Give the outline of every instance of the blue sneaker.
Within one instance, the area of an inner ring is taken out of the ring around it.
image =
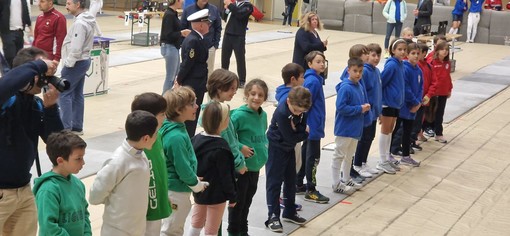
[[[301,211],[302,209],[302,205],[300,204],[295,203],[296,211]],[[280,208],[283,209],[285,208],[285,206],[283,202],[283,199],[281,198],[279,198]]]

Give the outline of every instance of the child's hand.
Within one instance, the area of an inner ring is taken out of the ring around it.
[[[247,167],[246,166],[244,167],[243,168],[239,170],[239,172],[242,176],[247,170]]]
[[[244,157],[247,158],[252,157],[254,153],[252,148],[249,147],[245,145],[241,148],[241,151]]]
[[[362,109],[362,113],[364,113],[370,110],[370,104],[368,103],[364,103],[366,104],[361,105]]]
[[[422,100],[422,104],[425,105],[426,105],[430,102],[430,98],[428,96],[424,96]]]
[[[310,129],[308,125],[307,125],[305,129],[306,132],[309,133],[309,129]]]
[[[416,113],[421,106],[421,104],[419,104],[415,106],[410,109],[411,114],[412,113]]]
[[[236,206],[236,202],[232,203],[229,202],[228,207],[232,208]]]
[[[323,41],[323,44],[326,48],[328,44],[328,40],[327,39]]]

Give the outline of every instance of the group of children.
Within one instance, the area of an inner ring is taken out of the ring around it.
[[[307,221],[296,212],[302,208],[294,202],[296,194],[305,193],[304,200],[326,204],[330,199],[318,192],[316,175],[320,157],[321,140],[324,136],[326,112],[322,73],[325,68],[325,55],[314,50],[304,58],[310,68],[306,71],[300,66],[291,62],[282,68],[283,85],[276,89],[277,107],[268,125],[267,115],[261,106],[268,98],[268,87],[263,80],[254,79],[245,85],[244,96],[246,104],[232,111],[226,103],[236,95],[239,79],[234,73],[221,69],[215,70],[208,79],[207,86],[212,101],[203,105],[199,122],[204,131],[190,138],[183,122],[194,120],[198,108],[193,90],[185,86],[168,91],[163,96],[153,93],[143,93],[135,97],[125,123],[126,138],[99,172],[90,190],[89,204],[105,204],[101,235],[183,235],[186,218],[191,213],[191,226],[187,235],[199,235],[203,229],[206,235],[216,235],[220,229],[223,212],[228,207],[228,235],[248,235],[248,214],[257,186],[261,168],[265,166],[268,215],[265,225],[273,232],[283,232],[280,215],[283,220],[301,225]],[[442,130],[442,119],[447,98],[451,95],[452,86],[449,70],[448,42],[439,40],[428,62],[426,58],[428,46],[404,39],[395,39],[389,49],[391,57],[387,60],[382,73],[377,69],[382,50],[378,44],[355,45],[351,48],[347,67],[336,89],[337,93],[334,131],[336,144],[331,170],[333,192],[351,194],[362,186],[362,180],[380,172],[367,164],[368,153],[375,135],[378,119],[381,126],[379,141],[380,161],[376,168],[392,175],[400,169],[400,163],[416,166],[420,164],[409,155],[413,147],[420,147],[416,142],[426,140],[422,134],[433,135],[438,142],[446,143]],[[47,143],[47,152],[54,167],[51,171],[35,180],[34,192],[39,210],[40,235],[91,235],[91,230],[84,185],[74,175],[83,167],[86,144],[79,136],[67,131],[51,134]],[[401,160],[395,160],[392,144],[400,150]],[[433,127],[434,132],[421,132],[422,127]],[[192,194],[195,205],[189,200]],[[280,198],[283,183],[283,199]],[[428,116],[434,118],[421,121]]]

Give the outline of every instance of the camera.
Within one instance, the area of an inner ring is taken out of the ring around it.
[[[37,86],[42,87],[48,84],[52,84],[59,92],[62,92],[69,89],[70,87],[70,82],[69,82],[65,79],[60,78],[55,76],[51,76],[41,75],[40,74],[39,79]]]

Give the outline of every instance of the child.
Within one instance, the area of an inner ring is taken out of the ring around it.
[[[139,236],[144,234],[146,226],[146,217],[148,201],[148,193],[150,176],[149,169],[149,164],[147,159],[143,152],[144,149],[151,149],[157,137],[157,131],[158,121],[152,114],[146,111],[134,111],[127,116],[125,126],[127,137],[123,142],[121,146],[116,149],[111,159],[106,162],[102,169],[98,172],[90,191],[89,200],[92,205],[105,204],[103,216],[103,222],[101,230],[101,235],[128,235]]]
[[[367,45],[369,53],[368,62],[364,63],[364,67],[362,75],[362,78],[359,83],[365,88],[368,99],[371,109],[370,113],[365,113],[364,117],[365,121],[365,126],[362,135],[357,144],[356,151],[354,157],[353,166],[351,169],[351,177],[353,176],[352,171],[353,170],[357,172],[362,176],[367,177],[371,177],[375,174],[379,174],[379,171],[370,167],[367,163],[368,156],[372,142],[375,136],[377,121],[382,111],[381,99],[382,101],[381,86],[381,74],[377,66],[379,63],[381,57],[382,49],[378,44],[373,43]]]
[[[336,147],[331,166],[332,170],[332,177],[333,183],[332,187],[334,192],[350,195],[357,189],[362,185],[347,184],[352,181],[349,173],[351,168],[352,158],[355,152],[357,142],[362,136],[364,124],[364,114],[370,110],[370,105],[366,96],[365,91],[362,85],[358,83],[361,78],[363,70],[363,61],[359,58],[349,58],[348,64],[349,79],[341,81],[336,87],[337,95],[334,133],[336,137],[335,140]]]
[[[280,212],[279,197],[282,183],[284,183],[283,193],[285,200],[285,207],[283,211],[283,219],[290,222],[301,225],[305,223],[306,219],[302,218],[296,213],[295,202],[296,180],[294,147],[297,143],[306,139],[308,135],[307,118],[306,112],[311,106],[311,95],[307,88],[298,86],[291,89],[288,95],[286,102],[280,103],[274,113],[267,133],[267,137],[269,142],[268,151],[268,160],[266,164],[266,198],[268,209],[268,220],[264,223],[272,232],[284,232],[280,220]]]
[[[471,4],[470,4],[468,17],[467,34],[467,38],[466,42],[469,43],[473,43],[477,33],[477,27],[481,17],[480,14],[481,13],[483,8],[482,8],[484,0],[470,0]]]
[[[85,188],[83,183],[76,177],[72,174],[77,174],[82,168],[85,163],[83,158],[85,153],[85,149],[87,145],[83,139],[70,131],[63,130],[59,132],[50,134],[46,143],[46,151],[53,166],[52,170],[35,179],[34,182],[33,192],[35,196],[39,223],[39,235],[92,235],[87,202],[85,198]]]
[[[381,129],[381,134],[379,138],[379,152],[381,161],[377,164],[377,169],[381,170],[389,174],[395,174],[395,171],[401,169],[394,162],[390,155],[391,137],[390,135],[394,129],[395,123],[404,100],[404,77],[403,79],[404,69],[402,63],[403,58],[406,56],[407,44],[404,39],[396,39],[391,44],[390,53],[391,57],[386,62],[381,76],[382,94],[382,116],[380,117]]]
[[[229,106],[223,103],[210,102],[203,111],[203,120],[202,125],[205,131],[192,138],[193,149],[195,150],[198,164],[197,173],[205,181],[209,183],[208,188],[202,192],[193,194],[194,196],[195,204],[192,209],[191,227],[189,235],[198,236],[205,226],[205,235],[216,235],[221,223],[227,200],[229,201],[229,208],[236,206],[236,185],[234,175],[234,159],[227,142],[219,134],[228,127],[229,121]]]
[[[409,40],[413,40],[414,36],[413,30],[409,27],[407,27],[403,29],[401,33],[401,38],[404,39]]]
[[[164,96],[167,103],[167,108],[165,113],[166,119],[159,131],[162,139],[164,153],[167,159],[166,164],[168,175],[168,197],[172,205],[172,214],[167,218],[162,221],[161,235],[183,235],[185,222],[191,208],[191,203],[190,198],[191,192],[200,192],[205,189],[207,182],[200,181],[196,174],[197,170],[197,162],[190,138],[189,138],[184,121],[191,121],[196,119],[196,112],[198,107],[196,103],[196,95],[190,87],[184,86],[166,92]]]
[[[450,30],[449,29],[449,34],[457,34],[462,22],[464,13],[467,9],[467,0],[457,0],[453,10],[452,13],[452,26]]]
[[[257,187],[260,169],[264,166],[268,158],[268,151],[267,149],[268,141],[265,133],[267,129],[267,115],[261,106],[267,100],[268,94],[268,88],[265,82],[260,79],[253,79],[245,85],[244,93],[246,104],[233,111],[231,117],[234,128],[239,139],[239,146],[248,146],[253,148],[253,156],[245,160],[247,168],[247,172],[238,176],[237,183],[238,187],[237,198],[237,203],[235,207],[229,209],[229,223],[228,230],[229,234],[238,235],[248,235],[248,223],[247,219],[252,200],[257,190]],[[293,64],[299,67],[299,65]]]
[[[320,159],[320,154],[321,150],[320,141],[325,135],[324,131],[325,127],[325,117],[326,113],[325,106],[325,99],[323,87],[324,80],[320,75],[325,70],[325,57],[323,53],[318,51],[312,51],[305,56],[305,61],[310,69],[307,69],[305,73],[305,80],[303,86],[309,90],[312,96],[312,105],[310,109],[307,113],[307,124],[310,128],[310,132],[308,138],[303,142],[302,151],[302,165],[297,178],[297,188],[301,189],[303,185],[303,179],[306,175],[306,191],[304,199],[307,201],[318,203],[325,203],[329,202],[329,198],[321,194],[316,188],[317,183],[316,178],[316,173]]]
[[[444,42],[439,44],[438,44],[435,50],[434,58],[431,64],[433,69],[432,69],[434,76],[437,80],[436,94],[437,98],[437,107],[434,124],[435,124],[435,141],[445,144],[447,141],[443,135],[443,125],[442,127],[444,113],[447,99],[450,98],[453,86],[450,74],[449,47],[448,43]]]
[[[435,115],[435,111],[431,107],[431,103],[432,99],[437,100],[435,96],[436,84],[436,80],[432,73],[432,69],[431,65],[427,62],[425,58],[429,48],[426,44],[418,44],[420,49],[419,60],[418,65],[422,71],[423,77],[423,99],[422,106],[417,113],[416,120],[424,121],[416,126],[414,130],[416,141],[427,141],[427,138],[423,135],[425,130],[425,123],[433,122]],[[422,114],[420,119],[420,110]],[[417,144],[413,146],[412,144],[413,149]],[[423,128],[423,132],[419,132],[422,130]]]
[[[354,44],[349,50],[349,58],[358,58],[362,59],[362,61],[366,63],[368,60],[369,51],[366,45],[360,44]],[[341,82],[343,80],[349,79],[348,68],[347,66],[342,73],[342,74],[340,78]]]
[[[438,44],[443,42],[447,42],[447,40],[445,36],[443,35],[436,35],[433,39],[433,46],[434,46],[433,50],[430,51],[426,57],[427,62],[431,63],[431,62],[433,59],[434,52],[435,48]]]
[[[147,218],[145,235],[147,236],[160,234],[161,226],[161,220],[168,217],[171,213],[171,206],[168,197],[168,174],[166,168],[166,159],[163,152],[161,136],[159,133],[151,149],[144,149],[144,153],[145,153],[149,162],[150,179],[148,193],[149,193],[148,204],[146,219]],[[165,113],[167,106],[165,98],[157,93],[148,92],[136,96],[131,105],[131,111],[140,110],[144,110],[153,114],[158,119],[158,125],[157,129],[159,130],[165,118]]]
[[[408,54],[407,59],[404,63],[404,70],[405,90],[404,103],[399,112],[399,116],[396,122],[396,127],[400,127],[402,123],[402,133],[401,137],[396,138],[395,134],[397,133],[398,129],[395,129],[392,135],[392,140],[394,144],[402,149],[402,154],[401,163],[416,167],[420,166],[420,162],[414,160],[410,155],[411,132],[416,114],[421,105],[422,100],[423,80],[422,70],[417,66],[418,60],[418,55],[420,51],[416,43],[410,43],[407,48]]]
[[[298,86],[302,86],[304,82],[304,68],[299,65],[295,63],[289,63],[283,67],[281,73],[284,83],[284,84],[277,87],[276,90],[275,98],[278,104],[286,101],[287,96],[291,88]]]

